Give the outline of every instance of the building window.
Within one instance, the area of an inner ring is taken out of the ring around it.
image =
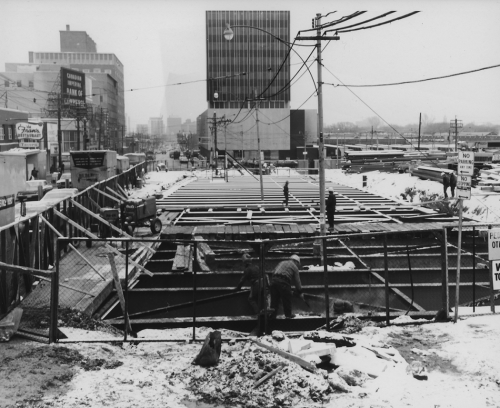
[[[90,73],[90,69],[83,69],[83,72],[86,73]]]
[[[99,68],[94,68],[93,71],[95,73],[101,73],[101,69]]]
[[[0,140],[4,140],[5,138],[4,127],[0,125]]]
[[[12,128],[10,126],[7,128],[8,134],[8,140],[12,140]]]
[[[112,71],[109,69],[105,69],[104,72],[108,74],[112,74]]]

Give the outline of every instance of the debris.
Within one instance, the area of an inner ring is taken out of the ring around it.
[[[272,338],[277,341],[283,341],[286,337],[284,333],[280,331],[276,330],[271,333]]]
[[[17,307],[8,314],[5,318],[0,321],[0,342],[8,342],[17,331],[18,329],[23,312],[23,309]]]
[[[428,375],[427,371],[425,367],[422,363],[421,361],[413,361],[407,368],[407,373],[413,375],[413,377],[419,380],[428,380]]]
[[[356,344],[353,340],[342,335],[343,334],[329,332],[322,330],[315,331],[305,332],[302,337],[307,340],[310,340],[314,342],[333,343],[338,347],[352,347],[356,345]]]
[[[283,369],[283,365],[280,365],[280,366],[269,373],[263,377],[259,380],[254,383],[253,388],[257,388],[258,387],[265,382],[275,375],[280,371]]]
[[[339,367],[335,372],[338,376],[344,380],[349,386],[362,386],[366,381],[371,378],[363,372],[355,369],[351,369],[344,367]]]
[[[281,356],[300,365],[302,367],[311,372],[316,372],[316,367],[312,364],[305,360],[299,357],[281,350],[272,346],[263,343],[257,340],[251,339],[251,341],[261,347],[280,355]]]
[[[199,365],[204,367],[211,366],[218,364],[220,356],[222,339],[221,338],[221,331],[215,331],[209,333],[206,337],[203,345],[199,353],[192,363],[193,364]]]
[[[328,382],[331,388],[335,391],[341,392],[343,393],[347,393],[351,392],[348,385],[345,380],[340,377],[337,373],[338,372],[333,372],[328,375]]]
[[[348,348],[346,347],[338,348],[331,363],[338,366],[343,366],[350,369],[361,371],[367,374],[372,378],[376,378],[382,374],[387,368],[388,364],[385,360],[381,360],[372,353],[363,347],[357,346]]]

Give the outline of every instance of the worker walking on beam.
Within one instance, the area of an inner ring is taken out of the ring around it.
[[[293,318],[296,316],[292,312],[292,281],[295,286],[296,292],[301,299],[305,301],[302,292],[302,288],[299,274],[300,260],[299,255],[292,255],[290,259],[280,262],[274,270],[271,280],[271,307],[272,313],[270,317],[271,319],[275,319],[277,315],[277,311],[281,300],[282,301],[284,313],[286,318]]]
[[[258,303],[259,299],[259,292],[263,297],[264,293],[264,283],[260,273],[260,268],[256,265],[252,263],[252,259],[249,254],[245,253],[242,258],[244,269],[243,275],[234,291],[239,291],[245,282],[250,282],[250,293],[248,299],[248,301],[252,308],[255,314],[259,314],[259,307]],[[266,310],[269,303],[269,290],[267,289],[265,298],[265,308]],[[267,280],[265,287],[269,289],[269,282]],[[266,274],[266,279],[268,279]]]
[[[285,207],[288,207],[289,193],[289,185],[288,187],[289,182],[287,180],[283,188],[284,197],[285,199],[284,204],[285,202]]]

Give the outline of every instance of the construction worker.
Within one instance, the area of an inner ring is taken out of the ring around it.
[[[334,225],[334,215],[336,207],[336,197],[335,195],[332,187],[330,187],[329,190],[329,195],[326,201],[326,205],[327,217],[329,225],[329,229],[333,231]]]
[[[272,313],[270,316],[271,319],[275,319],[277,315],[277,311],[281,300],[282,301],[284,313],[286,318],[293,318],[296,316],[292,312],[292,281],[295,286],[296,293],[304,300],[299,273],[300,261],[299,256],[294,254],[287,260],[280,262],[274,270],[271,280],[271,305]]]
[[[452,172],[450,176],[450,188],[452,197],[456,196],[455,195],[455,190],[457,183],[457,177],[455,173],[456,172]]]
[[[261,295],[264,293],[264,288],[263,281],[261,276],[260,269],[256,264],[252,264],[252,259],[249,254],[245,253],[242,257],[244,268],[243,275],[234,291],[239,291],[245,282],[248,281],[250,284],[250,293],[248,299],[248,301],[256,315],[259,311],[259,291]],[[269,289],[267,289],[266,302],[269,295]],[[269,282],[267,279],[266,284],[267,288],[269,288]]]
[[[285,200],[285,206],[288,207],[289,192],[288,181],[286,181],[284,186],[283,189],[284,196]]]
[[[441,173],[443,186],[444,196],[446,198],[448,198],[447,191],[447,190],[450,185],[450,177],[447,173],[443,172]]]

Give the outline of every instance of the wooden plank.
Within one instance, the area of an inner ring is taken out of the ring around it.
[[[292,236],[294,238],[299,235],[299,229],[297,225],[298,224],[291,224],[289,225],[291,230]]]
[[[292,233],[290,225],[282,225],[283,232],[284,234],[284,238],[290,238],[292,237]]]
[[[178,245],[177,244],[177,248],[173,263],[172,270],[173,271],[185,271],[188,267],[188,261],[186,258],[186,247],[182,244]]]
[[[126,329],[129,334],[133,333],[128,316],[126,310],[126,304],[120,280],[118,274],[115,262],[113,253],[109,253],[107,254],[109,261],[110,265],[115,287],[119,300],[122,312],[124,317],[126,317],[125,321],[126,323]]]
[[[251,338],[250,340],[254,343],[260,347],[264,348],[277,354],[299,365],[309,371],[315,373],[317,370],[316,366],[301,358],[295,355],[281,350],[272,346],[263,343],[257,340]]]
[[[261,227],[260,225],[253,225],[252,227],[254,234],[254,240],[260,239],[262,238]]]

